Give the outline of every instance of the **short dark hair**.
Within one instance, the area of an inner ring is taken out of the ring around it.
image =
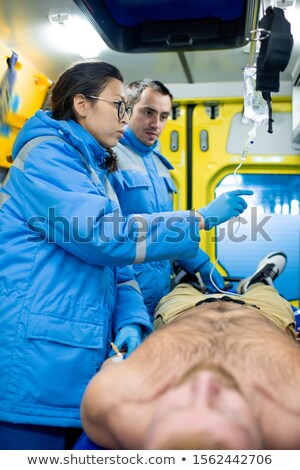
[[[77,121],[73,106],[73,99],[77,94],[81,94],[85,96],[93,95],[98,96],[112,79],[116,79],[124,82],[121,72],[114,66],[105,62],[97,61],[91,62],[84,62],[76,64],[67,70],[59,77],[52,90],[51,99],[51,103],[52,117],[57,120],[66,120],[70,119]]]
[[[168,89],[161,81],[155,80],[145,78],[145,79],[138,80],[131,82],[128,86],[126,90],[128,105],[133,106],[139,101],[142,93],[146,88],[151,88],[158,93],[169,96],[172,103],[173,96]]]

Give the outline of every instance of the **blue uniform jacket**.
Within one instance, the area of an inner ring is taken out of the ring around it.
[[[135,135],[127,126],[124,136],[114,150],[118,157],[118,171],[109,176],[116,191],[123,214],[128,215],[136,213],[150,213],[173,210],[173,196],[176,188],[169,171],[174,167],[157,150],[158,144],[149,147],[144,145]],[[159,300],[170,291],[171,264],[169,260],[160,260],[144,264],[136,264],[134,269],[146,306],[151,317]],[[177,260],[187,271],[194,273],[199,270],[200,265],[209,259],[208,255],[198,248],[197,256],[191,259]],[[188,250],[182,257],[188,257]],[[173,258],[177,255],[174,251]]]
[[[159,223],[155,223],[156,214],[127,218],[121,216],[116,196],[107,177],[104,162],[107,153],[88,132],[74,121],[55,121],[50,114],[39,110],[35,116],[28,120],[17,136],[13,151],[14,162],[0,192],[0,385],[0,421],[63,426],[80,426],[80,402],[86,386],[107,355],[110,341],[122,326],[134,323],[140,324],[147,334],[152,328],[131,268],[125,266],[138,262],[170,257],[174,250],[181,253],[187,249],[190,257],[196,254],[199,235],[190,236],[191,229],[197,234],[198,221],[194,214],[184,211],[176,213],[181,220],[168,228],[172,214],[166,214]],[[183,241],[173,243],[177,225],[181,228]],[[156,242],[151,242],[155,234]]]

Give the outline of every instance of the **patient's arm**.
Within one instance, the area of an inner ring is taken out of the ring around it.
[[[300,326],[297,330],[296,335],[296,340],[299,347],[300,345]]]
[[[117,415],[120,400],[122,400],[121,390],[126,386],[122,378],[124,374],[122,370],[123,363],[113,363],[112,359],[108,359],[103,365],[99,373],[92,379],[87,388],[82,401],[81,408],[81,416],[83,427],[87,434],[95,443],[106,448],[117,448],[118,444],[114,431],[114,426],[112,426],[112,418]]]
[[[81,408],[81,415],[83,427],[87,434],[93,442],[105,448],[112,449],[142,449],[145,431],[152,413],[152,409],[153,403],[148,401],[146,397],[144,397],[137,368],[130,362],[131,357],[120,363],[114,363],[111,358],[105,362],[99,372],[91,381],[88,386],[83,398]]]
[[[81,414],[83,427],[87,434],[94,442],[103,447],[113,449],[143,449],[144,436],[155,406],[155,398],[164,390],[174,383],[174,374],[180,368],[167,367],[168,348],[174,340],[167,332],[169,328],[159,332],[153,333],[132,354],[129,358],[119,363],[112,362],[112,358],[108,359],[89,384],[84,395],[81,408]]]

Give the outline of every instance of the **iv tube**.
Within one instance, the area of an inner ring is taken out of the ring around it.
[[[237,173],[238,171],[246,160],[249,150],[254,141],[256,135],[257,127],[258,123],[256,121],[253,126],[250,130],[247,137],[241,156],[241,160],[239,164],[234,171],[234,175],[236,183],[237,189],[240,189],[238,184]],[[212,277],[212,276],[220,257],[220,252],[210,272],[210,280],[212,284],[218,292],[223,293],[228,295],[228,291],[224,291],[217,286]],[[240,227],[240,220],[238,225],[233,235],[236,234]],[[230,295],[239,296],[241,294],[230,292]],[[225,247],[229,240],[228,238],[223,247]]]

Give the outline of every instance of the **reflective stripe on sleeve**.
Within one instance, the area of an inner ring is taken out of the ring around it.
[[[135,217],[134,216],[135,222],[135,228],[137,236],[136,235],[137,240],[136,245],[136,256],[133,262],[133,264],[138,264],[144,262],[146,255],[147,238],[148,230],[147,231],[148,224],[146,220],[140,215]],[[146,225],[146,231],[145,228],[145,223]]]
[[[5,202],[9,199],[10,199],[11,196],[8,195],[2,192],[0,194],[0,209],[1,209]]]
[[[122,286],[127,285],[134,288],[134,289],[140,293],[141,293],[141,291],[137,282],[138,281],[132,280],[122,283],[118,283],[117,285],[118,287]]]

